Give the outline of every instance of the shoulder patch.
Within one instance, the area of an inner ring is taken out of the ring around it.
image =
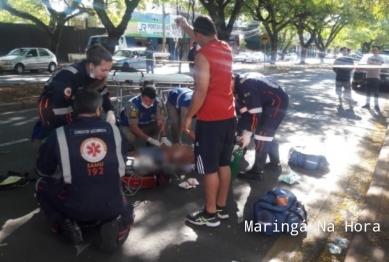
[[[131,112],[130,110],[130,118],[137,118],[137,111],[136,110],[132,110]]]

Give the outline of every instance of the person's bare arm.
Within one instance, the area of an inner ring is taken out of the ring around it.
[[[205,100],[208,91],[210,78],[210,66],[208,61],[204,55],[198,52],[195,59],[196,68],[195,83],[195,87],[191,102],[186,118],[193,118],[199,110],[203,104]]]
[[[136,136],[141,138],[147,141],[147,140],[149,137],[149,136],[145,134],[142,130],[142,129],[139,128],[138,124],[130,124],[130,128],[131,132],[133,132]]]
[[[167,132],[167,126],[165,120],[157,120],[157,124],[161,134],[161,138],[162,137],[166,136]]]

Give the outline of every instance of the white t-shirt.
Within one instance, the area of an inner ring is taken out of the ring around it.
[[[370,65],[381,65],[385,62],[383,57],[382,57],[379,55],[372,55],[372,56],[368,58],[367,63]],[[372,69],[367,69],[366,79],[367,78],[376,78],[380,79],[380,73],[381,69],[379,68],[370,68]]]

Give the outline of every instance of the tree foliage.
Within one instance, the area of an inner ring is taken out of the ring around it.
[[[65,25],[69,20],[83,14],[91,11],[83,5],[81,0],[75,0],[63,1],[64,6],[62,10],[54,9],[54,5],[58,3],[53,0],[48,0],[27,2],[26,5],[21,4],[16,1],[0,0],[0,5],[1,9],[6,11],[12,15],[32,22],[37,25],[50,37],[51,41],[50,50],[57,54],[60,36]]]
[[[119,2],[110,0],[93,0],[93,8],[107,31],[108,35],[108,50],[113,53],[120,37],[124,33],[131,18],[132,13],[139,4],[140,0],[124,0],[125,7],[121,9],[117,6],[116,8],[118,12],[124,9],[124,11],[118,24],[115,25],[114,21],[110,15],[110,12],[107,12],[108,6],[113,3],[120,4]]]
[[[249,23],[245,31],[245,36],[244,40],[246,44],[245,45],[246,48],[252,50],[256,51],[260,51],[263,47],[261,42],[260,39],[259,28],[258,23]]]
[[[228,41],[232,31],[234,24],[238,17],[243,6],[244,0],[199,0],[202,5],[207,11],[209,15],[215,24],[218,34],[218,38],[222,40]]]
[[[261,22],[270,38],[271,54],[271,63],[275,64],[277,53],[277,48],[279,36],[279,32],[287,26],[290,22],[290,11],[286,5],[284,0],[246,0],[245,3],[245,10],[251,15],[254,20]]]

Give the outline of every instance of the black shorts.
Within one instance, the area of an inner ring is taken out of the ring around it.
[[[217,121],[205,121],[197,120],[195,132],[195,145],[194,149],[196,170],[198,174],[208,174],[217,172],[219,167],[229,166],[231,160],[232,152],[235,140],[235,134],[237,122],[235,117],[230,119]]]

